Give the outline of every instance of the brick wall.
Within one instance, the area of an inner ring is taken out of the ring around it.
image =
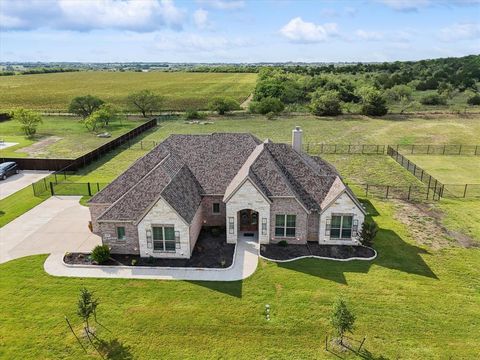
[[[93,233],[94,233],[100,236],[102,235],[100,231],[99,226],[97,220],[100,215],[111,205],[109,204],[105,204],[107,205],[101,204],[89,204],[89,210],[91,215],[91,219],[93,228]]]
[[[223,201],[223,196],[205,196],[202,200],[203,218],[204,222],[204,226],[215,226],[226,227],[226,205]],[[220,214],[213,214],[213,203],[220,203]]]
[[[295,244],[305,244],[307,240],[307,213],[304,208],[300,205],[296,199],[292,198],[274,198],[270,208],[270,243],[277,243],[282,240],[286,240],[288,243]],[[296,237],[275,237],[275,218],[277,214],[296,215]]]
[[[109,246],[111,250],[111,253],[118,254],[139,254],[139,248],[138,233],[137,228],[134,224],[130,223],[98,223],[99,231],[101,235],[102,239],[102,243]],[[125,227],[125,240],[118,240],[117,235],[117,226],[121,226]]]

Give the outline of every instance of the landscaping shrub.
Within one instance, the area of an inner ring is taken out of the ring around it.
[[[360,240],[363,245],[368,246],[372,246],[373,244],[374,239],[378,231],[378,227],[376,223],[373,221],[365,221],[362,226],[360,234]]]
[[[211,230],[211,232],[212,236],[217,237],[219,236],[221,232],[220,228],[216,227],[212,227]]]
[[[131,261],[131,265],[134,266],[136,266],[137,262],[138,262],[137,259],[132,259]]]
[[[110,257],[110,250],[108,246],[106,245],[97,245],[93,250],[91,254],[91,258],[96,262],[99,264],[105,263]]]
[[[288,242],[286,240],[282,240],[278,242],[278,245],[282,247],[286,247],[288,246]]]
[[[480,94],[475,94],[468,98],[467,102],[469,105],[473,105],[475,106],[480,105]]]
[[[230,111],[239,109],[239,105],[237,101],[235,99],[228,97],[217,97],[213,99],[212,99],[209,104],[209,109],[213,111],[216,111],[219,115],[223,115]]]
[[[252,101],[249,106],[249,110],[253,113],[257,113],[265,115],[271,113],[277,114],[282,112],[284,110],[285,106],[281,100],[277,98],[271,97],[266,97],[256,101]]]
[[[426,105],[446,105],[446,98],[438,94],[430,94],[423,96],[420,100],[421,104]]]
[[[342,114],[340,97],[338,92],[333,90],[329,90],[327,91],[317,91],[312,95],[312,99],[310,105],[310,109],[313,114],[319,116],[336,116]]]

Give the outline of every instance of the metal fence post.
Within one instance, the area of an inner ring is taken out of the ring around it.
[[[408,196],[407,199],[410,200],[411,190],[411,186],[410,184],[408,192]]]
[[[467,192],[468,184],[465,184],[464,192],[463,197],[463,198],[467,198],[466,197]]]
[[[387,184],[386,195],[387,200],[388,199],[390,186],[388,185]]]
[[[92,196],[91,187],[90,182],[87,183],[88,195],[91,196]]]
[[[54,196],[55,194],[54,193],[54,189],[53,182],[50,182],[50,187],[51,195]]]

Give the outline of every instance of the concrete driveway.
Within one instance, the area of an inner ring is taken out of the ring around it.
[[[62,254],[67,251],[91,251],[94,246],[101,243],[100,237],[92,234],[88,228],[90,217],[88,208],[79,204],[80,196],[62,196],[50,198],[0,229],[0,263],[26,256],[38,254],[55,253]]]
[[[52,172],[46,171],[42,171],[24,170],[17,174],[9,177],[5,180],[0,180],[0,200],[7,197],[16,192],[49,175]]]

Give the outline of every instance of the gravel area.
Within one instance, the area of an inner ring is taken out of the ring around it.
[[[335,259],[347,259],[356,257],[361,258],[368,258],[372,257],[376,254],[372,249],[362,246],[338,245],[321,245],[310,241],[307,245],[293,245],[281,246],[277,244],[261,245],[260,250],[260,254],[265,257],[274,260],[290,260],[304,256],[317,256]]]
[[[136,260],[136,266],[168,267],[189,267],[212,268],[226,268],[232,265],[235,245],[226,243],[226,233],[225,228],[221,230],[219,235],[213,235],[211,229],[203,228],[196,243],[191,259],[170,259],[148,258],[143,258],[137,255],[128,255],[112,254],[111,259],[103,265],[131,266],[133,260]],[[70,253],[65,255],[64,260],[66,264],[73,264],[94,265],[92,262],[88,253]]]

